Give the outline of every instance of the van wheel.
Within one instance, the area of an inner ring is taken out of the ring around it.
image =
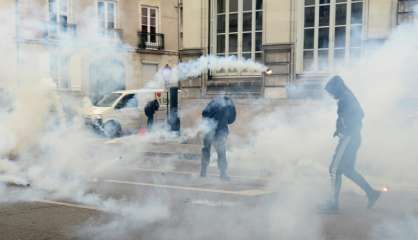
[[[105,123],[103,128],[105,136],[111,138],[113,138],[120,137],[122,132],[121,126],[119,123],[112,120]]]

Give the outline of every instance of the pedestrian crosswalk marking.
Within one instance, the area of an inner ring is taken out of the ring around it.
[[[99,211],[103,211],[102,209],[92,206],[78,204],[63,202],[48,200],[38,200],[34,202],[49,204],[51,205],[55,205],[69,207],[76,208],[90,210]]]

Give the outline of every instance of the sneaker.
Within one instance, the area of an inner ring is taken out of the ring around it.
[[[374,190],[368,197],[368,204],[367,208],[369,208],[369,209],[373,207],[378,199],[380,198],[382,192],[377,190]]]
[[[319,206],[319,212],[323,214],[338,214],[339,210],[338,206],[336,204],[329,203]]]

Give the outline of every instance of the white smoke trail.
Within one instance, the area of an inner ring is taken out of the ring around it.
[[[221,57],[213,55],[206,55],[194,60],[189,61],[180,63],[172,69],[168,70],[169,69],[162,68],[154,77],[156,81],[149,83],[147,87],[159,88],[168,85],[174,85],[178,82],[184,80],[198,77],[204,73],[206,73],[209,71],[216,72],[223,71],[228,72],[232,71],[234,72],[247,71],[251,73],[256,73],[260,74],[264,72],[268,69],[265,65],[255,62],[250,59],[240,59],[234,56],[225,57]]]

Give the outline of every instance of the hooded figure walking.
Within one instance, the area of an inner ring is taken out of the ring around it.
[[[220,173],[220,178],[229,182],[230,178],[227,173],[227,169],[226,150],[225,145],[227,137],[229,133],[228,125],[233,123],[236,118],[236,109],[232,100],[226,96],[222,96],[214,99],[206,106],[202,113],[202,117],[209,124],[209,131],[204,135],[202,152],[201,169],[200,176],[205,178],[207,174],[207,170],[210,160],[211,145],[213,145],[217,153],[217,160]]]
[[[339,137],[339,142],[334,154],[329,170],[331,181],[331,198],[328,204],[322,207],[323,212],[337,212],[339,207],[339,197],[342,180],[342,175],[344,175],[355,183],[367,194],[368,200],[368,208],[372,207],[381,195],[381,191],[376,190],[370,186],[370,185],[361,174],[356,171],[355,166],[357,153],[361,143],[361,138],[362,120],[364,116],[364,113],[357,99],[344,83],[341,77],[334,75],[326,85],[325,90],[335,98],[338,102],[338,118],[336,124],[336,130],[333,137]]]

